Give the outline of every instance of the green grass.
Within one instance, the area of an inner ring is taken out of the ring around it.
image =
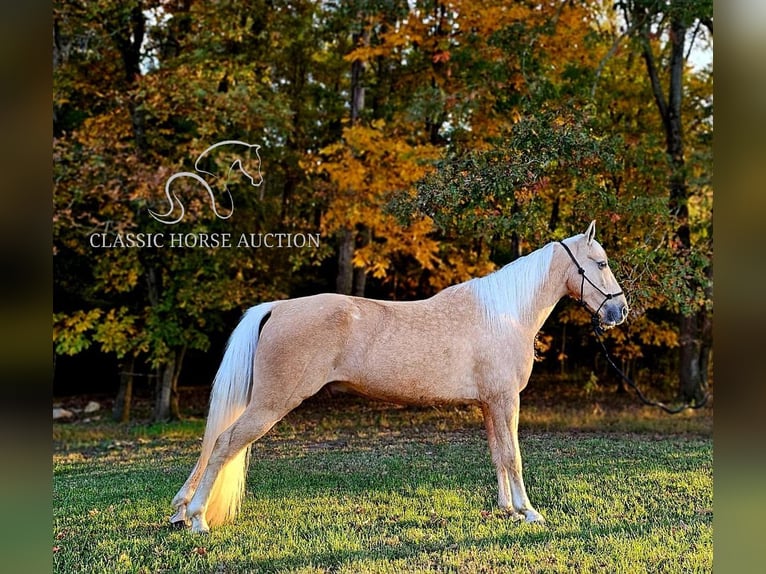
[[[697,413],[674,418],[638,412],[627,415],[572,410],[563,414],[534,407],[522,418],[521,439],[528,495],[547,521],[545,526],[515,522],[496,509],[496,482],[477,408],[407,409],[343,398],[340,402],[314,401],[293,413],[254,446],[244,507],[235,523],[216,529],[208,536],[168,528],[169,501],[186,478],[197,456],[204,420],[162,425],[67,424],[54,426],[54,567],[57,572],[486,572],[510,570],[528,572],[706,572],[712,570],[712,463],[711,414]]]

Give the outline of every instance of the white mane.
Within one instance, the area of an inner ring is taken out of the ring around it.
[[[511,318],[521,322],[527,322],[535,320],[533,304],[548,276],[553,256],[553,244],[549,244],[542,248],[515,260],[489,275],[471,280],[466,283],[483,307],[486,320],[491,324],[496,324],[500,319]]]

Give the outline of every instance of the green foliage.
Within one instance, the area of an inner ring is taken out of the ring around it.
[[[88,244],[90,234],[156,233],[169,231],[149,217],[146,209],[155,206],[167,178],[175,172],[192,169],[195,156],[211,144],[227,138],[251,141],[262,145],[291,139],[304,125],[289,122],[289,115],[306,110],[304,93],[285,90],[282,74],[291,74],[310,54],[319,37],[306,33],[314,22],[310,9],[298,18],[287,9],[271,12],[264,5],[255,13],[251,4],[234,2],[217,7],[150,5],[119,5],[107,1],[90,3],[87,10],[72,2],[61,3],[56,10],[56,65],[54,168],[55,172],[54,265],[56,272],[54,341],[58,353],[76,354],[93,344],[119,358],[131,354],[157,367],[171,360],[178,348],[207,349],[212,335],[228,327],[221,315],[261,301],[282,297],[294,286],[296,273],[321,261],[322,253],[293,252],[284,260],[275,253],[256,258],[248,249],[95,249]],[[203,217],[203,190],[191,186],[180,190],[190,200],[188,217],[171,231],[179,234],[264,231],[317,232],[310,222],[315,213],[314,198],[302,198],[295,186],[299,150],[269,145],[267,191],[259,196],[241,182],[229,182],[238,210],[236,224],[226,227]],[[204,165],[206,170],[225,172],[229,165]],[[284,45],[280,60],[273,59],[273,47]],[[147,40],[144,46],[131,45],[140,36]],[[93,62],[105,65],[95,77]],[[313,108],[304,121],[316,122]],[[90,92],[97,92],[96,104]]]
[[[431,217],[442,230],[453,230],[490,241],[507,239],[513,232],[525,238],[529,245],[540,244],[550,226],[550,202],[544,191],[559,181],[566,181],[574,193],[573,208],[581,214],[594,210],[601,212],[613,210],[616,200],[611,194],[603,175],[614,170],[616,165],[615,152],[619,138],[598,137],[585,119],[548,111],[524,118],[512,126],[510,132],[488,150],[455,155],[441,161],[429,175],[418,183],[416,195],[402,195],[393,202],[391,209],[404,218],[418,212]]]
[[[72,314],[56,313],[53,318],[53,335],[57,353],[64,355],[74,355],[88,348],[92,342],[89,332],[93,330],[96,323],[102,314],[101,309],[94,309],[87,311],[78,311]]]

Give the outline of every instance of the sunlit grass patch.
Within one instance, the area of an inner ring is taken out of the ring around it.
[[[545,425],[527,424],[520,433],[529,495],[548,521],[546,527],[514,521],[495,508],[496,484],[480,415],[473,409],[411,409],[373,405],[351,400],[332,407],[318,401],[296,411],[254,446],[243,509],[236,521],[205,536],[168,528],[169,502],[196,461],[203,421],[193,420],[156,427],[102,425],[96,433],[86,425],[60,425],[55,429],[53,547],[56,572],[482,572],[504,570],[555,572],[700,572],[712,569],[712,439],[704,433],[663,431],[662,423],[647,430],[645,420],[620,422],[622,431],[549,430]]]

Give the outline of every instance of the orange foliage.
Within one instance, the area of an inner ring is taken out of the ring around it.
[[[434,229],[430,219],[422,218],[403,228],[391,214],[385,212],[384,208],[396,192],[411,189],[428,171],[432,163],[438,156],[440,150],[430,145],[412,145],[395,133],[387,133],[385,122],[377,120],[371,127],[355,126],[344,128],[342,141],[325,147],[312,165],[305,165],[316,174],[328,177],[332,185],[328,204],[321,223],[321,230],[324,235],[332,235],[340,230],[364,226],[371,239],[354,253],[354,266],[364,268],[376,278],[383,278],[388,274],[395,256],[411,257],[424,269],[433,269],[437,260],[438,243],[429,235]]]

